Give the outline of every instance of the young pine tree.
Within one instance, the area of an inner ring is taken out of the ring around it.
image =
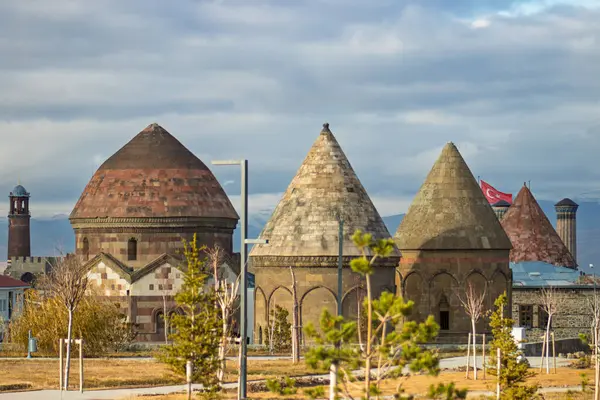
[[[508,303],[507,296],[505,292],[495,300],[496,309],[491,315],[490,322],[490,326],[492,330],[493,340],[490,345],[491,353],[488,368],[489,373],[493,375],[497,375],[497,349],[500,348],[501,355],[500,360],[501,367],[499,379],[501,390],[501,399],[506,400],[529,400],[535,398],[538,387],[535,385],[525,385],[526,380],[536,374],[529,370],[529,366],[527,362],[519,362],[517,359],[523,356],[521,350],[519,350],[512,334],[512,328],[514,324],[514,320],[504,316],[504,310]]]
[[[289,321],[289,312],[281,306],[277,305],[276,304],[275,309],[271,310],[270,315],[269,329],[266,340],[267,346],[274,351],[279,352],[291,349],[292,339],[291,335],[292,327]]]
[[[174,333],[169,336],[173,344],[163,346],[159,358],[163,362],[169,364],[175,372],[185,375],[186,362],[191,360],[193,370],[192,381],[203,385],[205,391],[212,392],[218,389],[218,379],[219,359],[218,354],[221,335],[221,328],[220,313],[216,306],[216,296],[212,288],[207,287],[206,282],[209,275],[205,269],[204,261],[200,259],[202,248],[198,248],[196,234],[191,242],[184,242],[184,255],[188,266],[184,270],[182,287],[176,295],[175,300],[179,308],[183,311],[183,315],[175,314],[170,320],[170,324],[174,329]]]
[[[350,345],[350,341],[357,337],[357,321],[347,321],[342,316],[333,317],[327,311],[323,312],[320,323],[321,327],[320,333],[310,324],[306,329],[306,334],[315,340],[319,346],[310,350],[306,354],[307,363],[312,367],[324,367],[335,366],[331,370],[331,378],[330,399],[335,398],[341,389],[348,398],[352,398],[351,391],[359,388],[351,371],[362,368],[365,379],[360,385],[365,399],[380,398],[383,394],[381,388],[384,379],[402,377],[396,389],[395,399],[408,399],[413,397],[404,395],[402,384],[410,375],[403,372],[406,367],[412,373],[424,372],[430,375],[437,375],[439,371],[439,360],[434,353],[423,348],[422,344],[432,341],[437,336],[439,328],[431,315],[423,324],[412,321],[403,322],[411,313],[414,303],[388,292],[383,292],[378,299],[373,299],[371,276],[374,272],[375,260],[390,255],[394,245],[392,240],[384,240],[374,241],[370,234],[363,234],[358,230],[353,236],[354,243],[362,251],[362,256],[353,260],[350,265],[353,271],[364,278],[367,292],[363,307],[366,318],[366,334],[362,348]],[[374,255],[370,259],[366,256],[368,249]],[[447,390],[442,386],[441,391]]]

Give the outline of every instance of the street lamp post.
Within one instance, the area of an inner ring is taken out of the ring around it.
[[[241,168],[241,219],[240,223],[241,233],[240,262],[240,273],[241,277],[240,284],[241,288],[240,301],[240,317],[241,321],[240,332],[240,369],[238,385],[238,399],[242,400],[246,399],[247,391],[247,291],[248,287],[247,280],[247,244],[267,244],[268,240],[252,239],[247,239],[248,223],[248,160],[243,159],[241,160],[211,161],[213,165],[239,165]]]

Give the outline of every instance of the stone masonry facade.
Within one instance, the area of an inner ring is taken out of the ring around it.
[[[580,333],[591,334],[592,315],[589,309],[589,301],[593,298],[594,292],[593,286],[556,289],[560,298],[558,313],[554,316],[551,326],[556,338],[577,338]],[[532,288],[513,288],[512,305],[513,317],[517,326],[526,327],[526,335],[527,341],[534,342],[540,341],[545,331],[547,319],[538,299],[540,289]]]

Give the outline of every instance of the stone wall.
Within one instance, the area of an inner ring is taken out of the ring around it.
[[[218,245],[229,254],[232,250],[232,230],[224,232],[219,230],[211,231],[199,228],[195,228],[185,231],[181,229],[170,232],[166,229],[141,229],[117,231],[112,229],[106,232],[100,229],[94,229],[76,230],[76,253],[84,258],[90,259],[100,252],[104,252],[110,254],[126,265],[134,269],[142,268],[147,264],[165,253],[176,254],[183,249],[182,238],[190,242],[196,232],[199,245],[205,245],[210,248]],[[136,240],[137,252],[136,260],[128,260],[128,242],[131,238]],[[87,255],[84,249],[84,239],[87,239],[88,247]]]
[[[564,338],[577,338],[579,333],[589,334],[591,329],[592,316],[589,310],[588,301],[594,294],[593,287],[577,287],[579,288],[558,289],[558,293],[561,299],[558,313],[553,317],[552,328],[557,339]],[[513,290],[513,302],[512,307],[514,320],[519,327],[524,325],[519,311],[521,306],[533,306],[533,314],[532,327],[526,330],[527,341],[538,342],[545,331],[545,326],[543,326],[543,310],[540,309],[540,303],[538,299],[539,289],[520,287],[515,287]]]
[[[440,330],[440,336],[448,335],[452,336],[465,334],[470,331],[470,320],[460,303],[457,293],[463,293],[469,281],[477,290],[486,291],[485,309],[489,310],[493,309],[494,300],[501,294],[506,291],[510,299],[512,275],[508,263],[508,250],[463,250],[459,251],[445,250],[410,251],[404,250],[396,278],[396,286],[399,294],[408,300],[413,300],[415,304],[413,315],[414,320],[423,321],[428,315],[432,315],[441,326],[442,313],[449,312],[449,329]],[[489,329],[487,319],[481,319],[478,325],[478,331],[483,332]]]
[[[337,315],[337,290],[338,270],[334,267],[294,267],[297,286],[297,295],[300,318],[300,324],[303,328],[310,322],[319,327],[319,319],[324,307],[333,315]],[[289,322],[292,322],[291,316],[293,304],[291,289],[292,280],[289,267],[260,267],[252,269],[255,276],[255,316],[254,343],[260,343],[260,332],[266,333],[269,313],[277,304],[290,312]],[[343,270],[342,278],[343,288],[342,312],[345,317],[352,318],[357,318],[359,300],[365,298],[364,278],[355,273],[346,265]],[[383,290],[395,293],[394,278],[395,271],[393,267],[378,267],[371,278],[374,297],[378,297]]]

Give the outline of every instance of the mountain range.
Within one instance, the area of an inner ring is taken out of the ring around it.
[[[74,238],[73,231],[66,215],[58,215],[50,219],[31,219],[31,243],[33,256],[55,255],[61,252],[71,252],[74,248]],[[590,272],[589,264],[600,264],[600,213],[600,202],[581,202],[577,215],[577,228],[578,264],[583,271]],[[271,214],[272,210],[264,210],[249,216],[248,238],[258,238],[264,226]],[[7,218],[0,219],[0,253],[4,258],[7,253]],[[404,214],[385,216],[383,220],[391,234],[394,234],[404,215]],[[557,221],[553,202],[541,200],[538,202],[554,226]],[[239,230],[235,230],[234,239],[234,250],[239,252]]]

